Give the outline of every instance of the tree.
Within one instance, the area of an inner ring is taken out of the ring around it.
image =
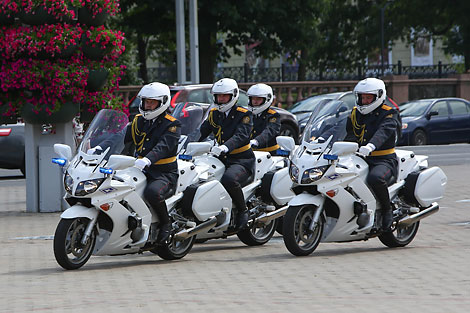
[[[120,0],[122,16],[117,23],[126,34],[126,40],[135,43],[129,46],[137,46],[137,60],[139,67],[139,75],[145,84],[149,82],[147,70],[147,59],[151,59],[158,60],[168,66],[174,65],[176,60],[176,48],[175,18],[174,1],[156,0]]]
[[[465,0],[456,0],[452,1],[438,0],[415,0],[411,3],[405,0],[397,0],[390,5],[389,10],[389,14],[392,18],[397,37],[400,36],[407,38],[410,43],[414,39],[410,36],[412,28],[417,33],[427,33],[433,36],[442,38],[445,52],[450,54],[463,55],[465,60],[465,69],[470,71],[470,20],[467,15],[470,9],[470,2]]]

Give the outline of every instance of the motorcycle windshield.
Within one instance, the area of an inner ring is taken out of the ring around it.
[[[103,109],[95,116],[84,136],[79,149],[86,154],[93,148],[100,147],[102,149],[96,149],[91,154],[98,155],[105,152],[106,154],[105,160],[112,154],[121,154],[124,148],[124,139],[127,126],[129,122],[128,116],[125,113],[109,109]]]
[[[171,115],[181,122],[181,134],[187,136],[190,142],[196,141],[199,139],[200,135],[199,129],[204,120],[204,111],[203,107],[199,104],[190,102],[181,102],[176,105]]]
[[[326,102],[321,106],[316,107],[312,113],[305,127],[302,137],[302,142],[310,143],[320,137],[327,140],[332,136],[331,144],[337,141],[342,141],[346,136],[346,124],[350,111],[345,103],[339,100],[333,100]]]

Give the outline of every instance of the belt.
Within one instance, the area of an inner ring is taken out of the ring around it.
[[[246,145],[239,148],[235,149],[228,154],[236,154],[249,150],[251,147],[251,145],[249,144]]]
[[[373,156],[382,156],[391,154],[395,153],[395,148],[389,148],[391,149],[382,150],[372,151],[370,155]]]
[[[259,148],[253,149],[257,151],[262,151],[269,152],[274,151],[280,148],[280,146],[276,144],[276,145],[264,148]]]
[[[176,161],[176,156],[171,157],[162,159],[161,159],[154,163],[156,165],[168,164],[173,162]]]

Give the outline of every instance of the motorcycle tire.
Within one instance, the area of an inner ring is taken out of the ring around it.
[[[278,221],[277,224],[276,231],[281,235],[283,235],[283,217],[281,217],[276,220]]]
[[[192,248],[195,242],[196,236],[191,237],[181,241],[177,241],[171,236],[169,242],[164,244],[158,245],[150,251],[156,254],[160,257],[165,260],[175,260],[183,258]]]
[[[92,254],[95,245],[96,239],[95,231],[92,232],[86,244],[82,245],[81,240],[88,224],[89,220],[85,218],[76,218],[72,219],[61,219],[56,229],[53,244],[55,258],[59,265],[68,270],[73,270],[82,267],[88,260]]]
[[[389,232],[383,233],[379,236],[379,240],[386,246],[392,248],[403,247],[409,244],[414,238],[417,233],[419,226],[419,221],[407,227],[402,227],[398,226],[393,232]]]
[[[249,228],[242,230],[237,233],[238,238],[245,244],[249,246],[257,246],[262,245],[268,242],[273,236],[276,230],[277,220],[272,220],[269,224],[257,225],[254,223]],[[256,227],[261,226],[263,227]]]
[[[286,248],[295,256],[306,256],[312,253],[317,247],[321,240],[324,226],[324,220],[320,218],[316,227],[313,232],[308,229],[317,208],[311,205],[303,205],[301,206],[297,206],[289,207],[283,218],[283,237]]]

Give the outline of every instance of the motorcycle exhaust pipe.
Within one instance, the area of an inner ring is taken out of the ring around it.
[[[284,216],[289,206],[287,205],[285,206],[280,208],[274,211],[268,213],[264,213],[257,218],[256,217],[255,222],[263,223],[267,223],[271,221],[280,217]]]
[[[428,208],[423,210],[418,213],[404,217],[404,218],[398,221],[398,226],[404,226],[406,227],[411,225],[419,221],[424,218],[429,216],[435,213],[439,210],[439,205],[435,202]]]
[[[223,210],[216,216],[211,217],[210,219],[192,228],[183,230],[175,234],[174,238],[176,239],[174,240],[184,240],[195,235],[202,232],[206,232],[212,228],[216,226],[221,224],[225,220],[226,212]]]

